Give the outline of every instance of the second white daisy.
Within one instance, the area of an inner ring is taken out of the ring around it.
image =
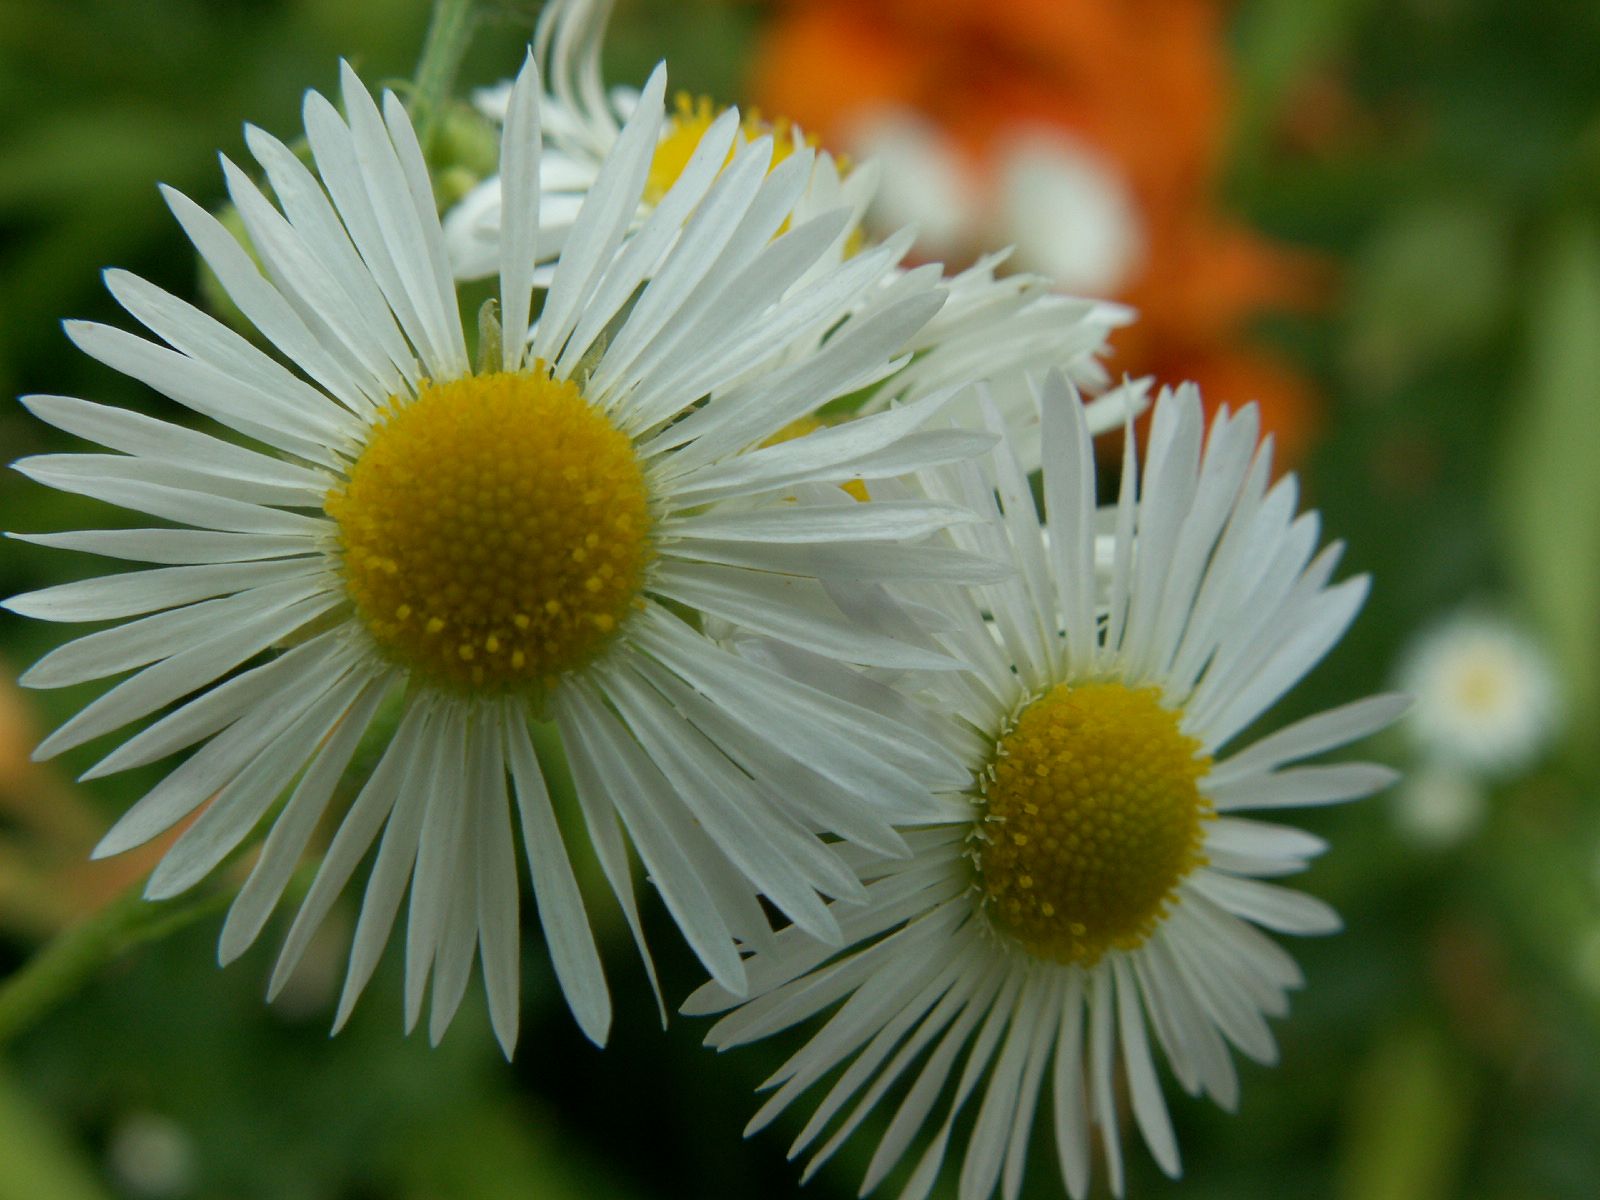
[[[1265,1017],[1282,1015],[1301,976],[1291,958],[1260,932],[1326,933],[1339,923],[1325,903],[1261,880],[1294,873],[1325,847],[1318,837],[1255,818],[1254,812],[1359,798],[1390,783],[1393,772],[1365,764],[1293,765],[1385,726],[1405,707],[1398,697],[1375,697],[1310,717],[1231,754],[1224,749],[1325,654],[1355,615],[1367,590],[1365,578],[1329,586],[1339,547],[1315,555],[1316,515],[1296,516],[1292,476],[1269,488],[1270,448],[1257,448],[1255,409],[1220,414],[1206,438],[1197,393],[1188,388],[1157,403],[1146,465],[1136,468],[1132,436],[1112,528],[1109,581],[1097,595],[1095,476],[1087,423],[1059,375],[1043,396],[1046,539],[1021,467],[1008,445],[986,461],[923,474],[930,496],[984,510],[992,521],[951,532],[961,546],[1015,563],[1017,577],[969,595],[950,589],[926,598],[955,628],[934,641],[978,668],[878,702],[958,752],[971,772],[967,788],[939,797],[950,823],[911,834],[912,859],[853,854],[869,904],[838,912],[853,948],[844,954],[796,927],[750,958],[753,998],[744,1002],[712,982],[690,999],[689,1013],[731,1009],[708,1037],[720,1049],[768,1036],[839,1006],[766,1085],[777,1089],[751,1125],[758,1128],[830,1077],[791,1153],[817,1145],[812,1171],[898,1090],[862,1187],[870,1191],[918,1145],[906,1196],[928,1195],[969,1099],[979,1106],[959,1167],[962,1200],[1016,1195],[1047,1079],[1061,1175],[1074,1198],[1086,1195],[1096,1129],[1114,1191],[1122,1191],[1116,1076],[1125,1078],[1136,1124],[1161,1168],[1176,1175],[1179,1155],[1151,1052],[1158,1045],[1182,1087],[1232,1107],[1239,1088],[1228,1045],[1263,1063],[1276,1055]]]

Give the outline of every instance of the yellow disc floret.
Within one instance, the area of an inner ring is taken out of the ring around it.
[[[1179,731],[1179,714],[1161,706],[1155,688],[1130,688],[1114,681],[1057,686],[1028,705],[1000,740],[980,789],[984,816],[975,839],[976,885],[991,923],[1039,957],[1066,964],[1093,965],[1108,949],[1134,949],[1149,937],[1168,910],[1180,881],[1203,861],[1203,825],[1215,815],[1197,785],[1211,761],[1197,753],[1200,743]]]
[[[705,134],[723,109],[704,96],[693,97],[686,93],[677,93],[673,114],[669,116],[653,157],[647,178],[644,196],[648,204],[658,203],[678,180]],[[818,141],[814,136],[803,136],[789,120],[782,118],[768,122],[757,112],[751,111],[741,121],[741,137],[736,144],[771,135],[773,140],[772,168],[776,166],[802,147],[816,148]]]
[[[392,401],[344,483],[327,494],[326,509],[338,524],[346,588],[360,617],[384,654],[437,684],[464,689],[552,686],[560,675],[593,659],[639,600],[650,552],[650,516],[643,471],[630,442],[568,382],[550,379],[541,365],[529,373],[479,375],[425,387],[414,401]]]

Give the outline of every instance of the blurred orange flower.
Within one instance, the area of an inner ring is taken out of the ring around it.
[[[886,159],[886,218],[919,223],[926,253],[960,261],[997,245],[1016,244],[1015,265],[1056,277],[1067,289],[1123,299],[1140,310],[1140,322],[1118,334],[1113,370],[1169,383],[1195,378],[1213,401],[1258,400],[1288,462],[1304,449],[1317,421],[1313,391],[1293,370],[1249,343],[1248,324],[1260,312],[1312,303],[1319,290],[1320,270],[1314,260],[1274,244],[1220,212],[1216,196],[1232,102],[1224,36],[1225,5],[1214,0],[806,0],[779,5],[756,50],[751,91],[756,102],[845,149]]]

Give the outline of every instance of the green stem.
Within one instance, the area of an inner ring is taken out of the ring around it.
[[[471,40],[476,20],[474,0],[434,0],[432,15],[417,68],[412,99],[413,115],[424,154],[430,153],[433,139],[453,92],[457,73]]]
[[[157,940],[223,909],[231,897],[226,891],[201,893],[163,902],[146,902],[142,897],[142,881],[84,920],[60,934],[17,971],[0,983],[0,1044],[6,1043],[80,988],[103,967],[143,943]]]

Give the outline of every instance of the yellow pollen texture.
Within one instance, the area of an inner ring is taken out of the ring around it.
[[[648,173],[644,196],[648,204],[658,203],[679,179],[703,137],[723,109],[704,96],[694,97],[681,92],[676,95],[674,110],[667,120],[664,133],[658,144]],[[769,170],[785,160],[801,146],[817,147],[819,141],[813,136],[802,137],[785,117],[769,122],[762,119],[759,113],[751,111],[741,121],[742,142],[748,142],[770,134],[773,138],[773,155]]]
[[[1100,682],[1058,686],[1027,706],[1012,729],[1001,738],[981,792],[986,814],[975,840],[977,885],[991,922],[1037,956],[1065,964],[1094,965],[1108,949],[1133,949],[1146,941],[1166,914],[1180,881],[1203,862],[1203,826],[1215,813],[1197,787],[1211,760],[1196,753],[1200,743],[1178,731],[1179,714],[1160,706],[1158,690]]]
[[[552,686],[562,673],[585,664],[600,651],[638,600],[650,554],[648,501],[642,470],[629,441],[568,382],[551,380],[539,363],[531,373],[478,375],[424,388],[414,401],[392,403],[342,486],[329,491],[325,507],[339,527],[346,587],[358,613],[383,652],[437,684],[463,689]]]

